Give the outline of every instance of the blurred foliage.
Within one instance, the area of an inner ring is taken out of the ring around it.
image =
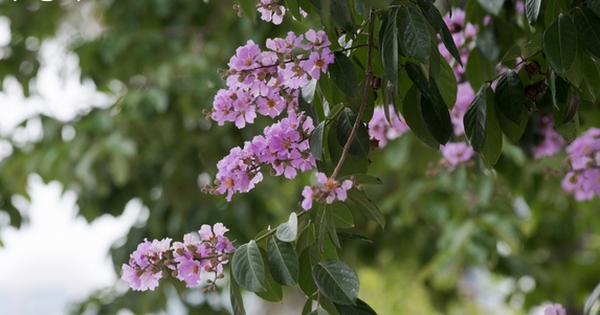
[[[242,244],[268,226],[276,226],[298,207],[301,187],[308,182],[308,174],[294,181],[269,177],[248,194],[235,196],[230,204],[223,197],[200,194],[200,187],[213,181],[217,161],[232,148],[255,136],[268,122],[266,118],[240,131],[230,124],[218,128],[201,113],[211,108],[213,95],[223,84],[216,69],[223,68],[237,47],[252,39],[259,43],[285,29],[306,30],[314,21],[292,22],[279,28],[261,21],[238,17],[228,1],[167,0],[97,1],[92,4],[68,0],[49,2],[19,0],[0,2],[0,15],[11,19],[11,41],[0,59],[0,85],[6,76],[16,77],[28,95],[30,81],[39,70],[38,52],[31,43],[35,37],[39,42],[55,37],[65,21],[78,14],[84,4],[92,8],[90,17],[101,25],[101,34],[93,38],[83,33],[70,39],[70,50],[78,56],[83,78],[92,78],[98,89],[117,96],[115,103],[105,108],[95,108],[66,123],[43,115],[43,138],[35,143],[14,144],[14,153],[0,162],[0,208],[9,214],[11,226],[21,226],[21,215],[11,202],[12,195],[27,196],[27,174],[37,173],[47,182],[55,180],[78,194],[79,214],[91,221],[103,214],[120,215],[128,201],[139,197],[150,212],[146,221],[132,227],[125,242],[114,247],[111,252],[116,272],[143,238],[178,238],[206,223],[224,222],[231,231],[229,236]],[[525,294],[524,308],[549,300],[563,303],[570,311],[582,309],[584,299],[600,279],[600,204],[597,199],[579,204],[559,188],[565,166],[564,156],[535,161],[524,154],[534,145],[533,131],[516,146],[505,141],[502,155],[492,173],[479,165],[460,166],[452,173],[435,163],[442,155],[424,145],[410,133],[371,153],[369,173],[382,179],[384,186],[368,188],[369,195],[385,214],[388,224],[383,232],[377,223],[356,219],[353,231],[363,234],[374,242],[342,239],[341,259],[354,266],[365,266],[360,273],[363,284],[360,297],[376,308],[381,304],[381,313],[396,314],[403,305],[386,303],[399,295],[404,303],[420,303],[419,307],[401,309],[406,314],[432,313],[434,309],[442,312],[463,301],[465,309],[471,308],[457,286],[466,269],[476,266],[516,279],[528,274],[536,280],[535,290]],[[167,299],[175,290],[190,313],[227,314],[227,310],[213,310],[207,303],[196,303],[182,283],[167,278],[155,292],[124,291],[117,286],[103,290],[73,308],[73,313],[82,313],[87,309],[98,314],[115,314],[124,307],[138,314],[164,311]],[[580,109],[583,125],[599,125],[598,104],[587,104]],[[72,140],[64,133],[74,129]]]

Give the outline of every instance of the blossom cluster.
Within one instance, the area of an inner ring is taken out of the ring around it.
[[[280,5],[281,1],[277,0],[260,0],[256,6],[259,13],[261,13],[261,19],[267,22],[271,22],[276,25],[278,25],[282,23],[284,15],[287,10],[284,6]],[[306,18],[307,14],[302,8],[299,8],[299,11],[302,16]]]
[[[309,186],[305,186],[302,192],[304,199],[301,204],[304,210],[308,210],[312,208],[313,201],[320,203],[324,201],[329,204],[333,203],[335,201],[344,201],[347,197],[347,191],[352,188],[353,184],[352,180],[344,180],[341,184],[336,180],[332,178],[328,178],[324,173],[316,172],[316,178],[319,185]]]
[[[273,118],[287,111],[297,110],[298,104],[298,90],[307,86],[312,79],[319,79],[321,74],[326,72],[329,64],[333,63],[335,57],[329,48],[331,44],[324,31],[310,30],[298,36],[290,31],[285,38],[267,39],[266,43],[267,51],[261,51],[260,47],[251,40],[245,45],[237,48],[235,55],[230,58],[228,70],[222,70],[228,88],[219,90],[214,98],[212,112],[208,115],[221,126],[227,121],[234,122],[239,129],[244,128],[247,123],[253,123],[258,113]]]
[[[388,105],[388,113],[390,121],[387,120],[384,108],[378,106],[374,108],[373,116],[372,117],[368,124],[369,135],[372,141],[377,141],[377,147],[382,148],[386,146],[388,140],[396,139],[406,132],[409,128],[401,114],[396,111],[393,105]]]
[[[201,271],[215,273],[214,279],[208,279],[209,287],[204,291],[216,289],[215,281],[223,276],[223,265],[228,262],[229,255],[235,248],[224,234],[229,230],[221,223],[217,223],[212,227],[204,224],[199,231],[200,241],[195,241],[192,234],[184,234],[183,243],[177,241],[171,246],[172,239],[168,238],[159,241],[155,239],[151,242],[145,239],[130,256],[129,264],[122,264],[122,279],[128,283],[132,289],[140,291],[153,290],[158,286],[160,279],[166,276],[166,272],[170,270],[173,276],[180,280],[185,282],[187,287],[199,286],[201,279]]]
[[[227,193],[226,199],[231,202],[232,193],[239,192],[244,193],[253,188],[255,184],[262,180],[261,165],[266,164],[271,165],[273,175],[278,176],[282,175],[289,179],[295,178],[298,170],[304,172],[316,166],[316,162],[310,150],[308,137],[314,129],[313,122],[311,118],[301,113],[297,115],[294,111],[290,111],[287,117],[276,123],[264,129],[264,135],[255,136],[251,141],[246,141],[243,147],[234,147],[226,157],[217,163],[218,171],[215,182],[216,188],[210,189],[206,192],[222,194]]]
[[[562,188],[566,191],[573,194],[576,200],[580,201],[593,199],[595,195],[600,196],[600,128],[591,128],[583,133],[566,148],[570,160],[572,171],[568,172],[562,181]]]
[[[564,148],[566,144],[565,140],[556,129],[554,125],[553,118],[550,114],[542,117],[539,121],[539,125],[538,130],[543,140],[534,148],[534,157],[537,158],[554,155],[559,152]]]
[[[566,315],[566,311],[562,305],[557,303],[544,307],[544,315]]]

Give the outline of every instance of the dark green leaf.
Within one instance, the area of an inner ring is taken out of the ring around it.
[[[485,59],[489,61],[494,61],[498,58],[500,51],[500,47],[498,41],[497,41],[493,24],[490,24],[486,26],[481,26],[476,38],[476,44],[477,48],[482,54]]]
[[[232,261],[232,272],[235,279],[243,288],[249,291],[255,292],[266,291],[266,280],[264,270],[264,263],[259,248],[255,242],[252,239],[249,243],[241,245],[235,252]]]
[[[498,15],[500,12],[504,4],[504,0],[477,0],[481,7],[489,13],[494,15]]]
[[[389,11],[384,20],[380,32],[380,43],[381,41],[380,53],[385,73],[388,79],[392,85],[396,85],[398,77],[398,30],[396,21],[397,17],[398,9],[393,9]]]
[[[349,96],[354,96],[358,89],[358,80],[356,70],[351,60],[347,56],[340,52],[334,52],[335,60],[333,64],[329,65],[329,72],[332,80],[336,88],[340,91]]]
[[[589,7],[596,15],[596,16],[600,17],[600,0],[587,0],[587,3]]]
[[[579,40],[588,51],[600,59],[600,17],[596,16],[590,9],[583,7],[576,7],[574,15],[574,22]]]
[[[361,299],[357,299],[356,305],[346,305],[334,303],[336,308],[340,314],[345,315],[377,315],[377,313],[366,303],[362,300]]]
[[[366,196],[364,192],[354,189],[347,191],[348,198],[358,207],[360,211],[364,214],[370,219],[378,223],[383,229],[385,226],[385,218],[383,214],[373,202]]]
[[[341,28],[348,31],[353,31],[355,27],[356,22],[352,13],[348,5],[346,0],[330,0],[330,6],[331,4],[330,10],[331,16],[335,24]]]
[[[474,91],[482,85],[487,81],[493,79],[496,75],[496,70],[493,64],[484,59],[478,49],[475,49],[470,52],[467,62],[466,69],[466,75],[469,82]]]
[[[299,271],[298,258],[294,249],[290,243],[280,241],[277,239],[270,239],[268,246],[268,261],[269,269],[274,281],[282,285],[291,286],[295,284],[298,280]]]
[[[343,203],[337,202],[332,204],[331,204],[334,223],[336,228],[349,228],[354,227],[354,223],[352,214],[349,210]]]
[[[541,0],[526,0],[525,6],[525,10],[526,16],[530,25],[534,26],[538,18],[541,6]]]
[[[595,102],[600,93],[600,71],[597,64],[588,56],[585,56],[583,60],[583,69],[584,73],[581,98],[591,102]]]
[[[437,85],[434,79],[432,78],[427,79],[421,70],[419,66],[414,63],[410,62],[406,62],[404,66],[409,77],[414,83],[417,87],[421,93],[423,95],[433,102],[445,105],[444,99],[441,95]]]
[[[309,314],[308,312],[308,315],[330,315],[326,310],[322,309],[317,309],[313,311],[312,310]]]
[[[312,312],[313,304],[314,300],[310,297],[306,300],[306,301],[302,309],[301,314],[302,315],[307,315]]]
[[[544,32],[543,37],[543,42],[544,48],[549,64],[559,75],[564,76],[574,62],[576,55],[577,39],[575,25],[569,16],[561,13]]]
[[[520,139],[524,132],[527,126],[528,118],[528,108],[523,108],[521,115],[522,116],[521,121],[519,125],[517,125],[503,114],[498,106],[498,104],[494,104],[496,111],[496,115],[501,128],[504,133],[507,137],[512,143],[516,143]]]
[[[351,143],[348,153],[357,157],[364,157],[368,156],[370,149],[370,143],[368,131],[363,123],[359,121],[358,129]],[[345,108],[339,116],[337,123],[337,138],[340,145],[345,146],[350,137],[353,127],[356,122],[357,117],[349,108]]]
[[[324,133],[325,121],[321,121],[323,122],[319,123],[312,133],[310,137],[310,142],[309,140],[311,152],[315,159],[318,160],[322,160],[323,158],[323,137]]]
[[[436,141],[443,145],[447,143],[453,131],[451,119],[447,106],[443,103],[431,101],[426,97],[422,95],[421,100],[421,110],[426,126]]]
[[[368,238],[365,236],[358,234],[351,233],[345,232],[338,232],[338,236],[349,239],[354,240],[360,240],[368,243],[372,243],[372,241]]]
[[[523,109],[525,106],[526,99],[524,87],[519,77],[518,73],[511,69],[509,69],[501,76],[498,82],[494,99],[495,102],[505,116],[515,123],[517,125],[519,125],[521,121]]]
[[[516,60],[517,58],[521,58],[522,53],[521,52],[521,47],[518,45],[514,45],[507,51],[501,60],[501,64],[511,67],[514,67],[516,64]]]
[[[338,260],[324,260],[313,266],[312,271],[313,278],[319,290],[325,297],[338,304],[351,305],[357,304],[356,303],[359,287],[359,280],[355,271],[349,266],[343,262]]]
[[[360,0],[360,2],[361,2],[376,9],[387,9],[392,1],[390,0]]]
[[[283,291],[282,286],[275,282],[270,273],[266,264],[264,267],[266,290],[259,292],[255,292],[255,294],[264,300],[271,302],[281,302],[283,298]],[[260,248],[261,255],[263,259],[268,261],[268,254],[264,249]]]
[[[317,290],[317,288],[313,279],[311,271],[314,264],[318,263],[318,252],[315,246],[309,246],[304,249],[301,253],[299,257],[299,277],[298,282],[299,286],[304,293],[308,296],[312,296]]]
[[[239,284],[234,280],[236,279],[232,278],[230,280],[230,302],[232,307],[232,311],[233,315],[244,315],[246,314],[244,306],[243,301],[239,287]]]
[[[401,24],[402,38],[409,55],[413,57],[421,63],[426,63],[429,59],[431,46],[431,41],[426,21],[419,10],[413,7],[408,7],[404,15],[401,20]]]
[[[579,118],[576,114],[573,119],[557,127],[558,132],[559,132],[564,139],[569,143],[573,142],[577,137],[579,133],[579,131],[580,123]]]
[[[485,165],[490,168],[495,165],[502,152],[502,132],[496,115],[494,106],[492,106],[494,97],[494,91],[489,87],[486,91],[487,116],[486,119],[486,136],[485,145],[481,154]]]
[[[437,7],[433,5],[431,5],[428,10],[425,11],[425,16],[429,22],[440,36],[444,45],[448,51],[461,66],[463,66],[460,54],[449,29]]]
[[[441,57],[441,66],[439,78],[437,79],[438,83],[439,91],[445,103],[449,109],[453,108],[456,102],[458,86],[455,74],[451,67],[445,59]]]
[[[421,109],[421,94],[415,86],[413,86],[408,90],[402,110],[402,114],[407,124],[413,133],[429,146],[437,150],[439,149],[439,144],[427,128],[423,116]]]
[[[256,5],[257,5],[257,1],[253,0],[240,0],[240,6],[243,12],[254,24],[256,20],[256,14],[257,10]]]
[[[483,84],[480,88],[465,114],[463,119],[465,134],[470,144],[475,152],[481,153],[485,145],[486,135],[487,111],[487,85]]]

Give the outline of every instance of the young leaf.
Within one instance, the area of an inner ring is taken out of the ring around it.
[[[268,263],[270,272],[275,282],[282,285],[291,286],[295,284],[298,280],[299,271],[298,258],[294,249],[290,243],[280,241],[276,239],[271,239],[268,244]]]
[[[321,121],[317,126],[312,133],[310,137],[310,142],[309,140],[311,152],[316,160],[322,160],[323,158],[323,137],[324,133],[325,121]]]
[[[348,197],[360,210],[364,214],[370,219],[378,223],[383,229],[385,226],[385,218],[383,214],[371,200],[366,196],[364,192],[353,189],[347,192]]]
[[[264,270],[264,263],[259,248],[253,239],[249,243],[241,245],[235,252],[232,261],[232,272],[235,279],[243,288],[249,291],[255,292],[266,291],[266,280]]]
[[[437,7],[433,5],[431,5],[428,10],[425,11],[425,16],[429,22],[440,35],[442,39],[444,45],[448,51],[461,66],[463,66],[460,54],[449,29]]]
[[[313,266],[312,271],[313,278],[320,292],[327,298],[335,303],[347,305],[355,305],[357,299],[359,287],[359,280],[357,274],[350,266],[339,260],[324,260]]]
[[[419,10],[413,7],[408,7],[404,15],[401,20],[401,25],[402,37],[404,44],[410,56],[422,63],[427,63],[430,57],[431,41],[426,21]]]
[[[489,168],[495,165],[502,152],[502,133],[495,111],[493,104],[494,94],[493,90],[489,87],[486,91],[486,102],[487,106],[486,115],[487,113],[486,122],[486,136],[484,148],[481,153],[484,164]]]
[[[246,315],[245,308],[244,309],[243,299],[240,292],[239,285],[235,280],[236,279],[232,278],[230,280],[230,302],[232,307],[232,311],[233,315]]]
[[[296,213],[292,212],[290,215],[288,222],[282,223],[277,229],[276,233],[276,237],[280,240],[284,242],[288,242],[295,241],[297,237],[298,230],[298,226],[297,217]]]
[[[465,134],[470,144],[475,152],[481,153],[485,145],[486,133],[487,109],[487,97],[486,93],[488,85],[484,84],[480,88],[465,114],[463,119]]]
[[[356,305],[346,305],[334,303],[335,306],[339,313],[345,315],[377,315],[377,313],[366,303],[362,300],[361,299],[357,299],[357,301]]]
[[[505,116],[518,125],[520,124],[523,109],[525,106],[526,99],[524,87],[518,74],[513,70],[509,68],[501,77],[498,82],[494,99],[495,102]]]
[[[337,123],[337,138],[340,145],[345,146],[347,141],[348,141],[357,118],[350,108],[345,108],[339,116]],[[368,131],[363,123],[359,123],[357,132],[351,143],[348,153],[357,157],[364,157],[368,156],[370,149],[370,143]]]
[[[357,75],[356,70],[351,60],[344,54],[340,52],[334,52],[334,63],[329,66],[329,72],[332,80],[336,88],[343,93],[349,96],[354,96],[358,90],[358,79]]]
[[[525,10],[526,16],[530,25],[534,26],[538,18],[538,17],[540,11],[541,5],[542,0],[526,0],[525,6]]]
[[[402,114],[407,124],[413,133],[418,137],[426,144],[432,148],[438,150],[439,148],[439,144],[436,139],[432,136],[425,123],[421,109],[421,95],[416,87],[412,86],[408,91],[405,100],[404,105],[402,108]]]
[[[574,19],[577,35],[585,48],[591,53],[600,59],[600,17],[596,16],[590,9],[583,7],[577,7],[575,10]]]
[[[436,141],[443,145],[447,143],[453,131],[451,119],[447,106],[442,102],[433,101],[422,95],[421,100],[421,110],[426,126]]]
[[[385,73],[388,79],[392,85],[396,85],[398,78],[398,30],[396,21],[397,17],[398,9],[393,9],[389,11],[384,20],[380,32],[380,43],[381,41],[380,53]]]
[[[494,15],[498,15],[500,12],[504,4],[504,0],[477,0],[481,7],[489,13]]]
[[[590,312],[593,306],[600,296],[600,283],[599,283],[592,292],[585,302],[583,315],[590,315]]]
[[[564,76],[574,62],[576,54],[577,37],[574,23],[567,15],[561,13],[558,18],[555,19],[544,32],[543,37],[543,45],[549,64],[559,75]]]

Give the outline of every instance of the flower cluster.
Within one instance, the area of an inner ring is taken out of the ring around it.
[[[347,191],[352,188],[353,184],[352,180],[345,180],[340,184],[337,180],[327,177],[324,173],[318,172],[316,174],[316,178],[319,185],[311,186],[305,186],[302,192],[304,199],[301,204],[304,210],[308,210],[312,208],[313,200],[319,203],[324,201],[329,204],[330,204],[337,200],[340,201],[344,201],[347,197]]]
[[[223,71],[228,89],[220,89],[214,99],[212,112],[208,115],[220,125],[227,121],[235,122],[237,128],[244,128],[247,123],[253,123],[257,113],[273,118],[284,112],[297,109],[298,89],[307,86],[312,79],[319,79],[321,74],[326,72],[329,64],[333,63],[335,57],[328,46],[331,44],[324,31],[309,30],[303,35],[296,36],[293,32],[289,32],[285,38],[268,39],[266,43],[267,51],[262,51],[251,39],[245,45],[238,48],[228,63],[229,69]]]
[[[409,128],[401,114],[396,111],[393,105],[388,105],[388,112],[391,123],[387,120],[385,112],[383,108],[378,106],[374,108],[373,116],[372,117],[368,124],[370,137],[372,141],[377,141],[377,147],[382,148],[386,146],[388,140],[396,139],[406,132]]]
[[[534,149],[534,154],[535,158],[540,158],[546,156],[551,156],[561,151],[565,146],[566,142],[559,132],[555,129],[553,120],[551,115],[541,117],[539,123],[539,127],[538,129],[543,139]]]
[[[576,200],[580,201],[593,199],[595,195],[600,196],[600,128],[591,128],[583,133],[565,149],[569,155],[572,171],[566,174],[562,182],[563,189],[569,193],[573,193]]]
[[[278,25],[282,23],[284,15],[287,10],[284,6],[280,5],[281,1],[277,0],[260,0],[256,6],[259,13],[261,13],[261,19],[267,22],[271,22],[276,25]],[[306,18],[307,14],[302,8],[299,8],[299,11],[302,16]]]
[[[129,264],[122,264],[122,279],[129,283],[131,289],[142,291],[155,289],[158,285],[159,279],[165,277],[166,270],[171,270],[174,277],[186,282],[187,287],[196,286],[200,284],[201,271],[211,272],[215,274],[214,280],[208,279],[209,287],[203,291],[216,290],[215,280],[223,277],[223,265],[228,262],[229,253],[236,249],[224,234],[229,230],[221,223],[216,223],[212,228],[208,225],[203,225],[199,231],[200,241],[195,241],[192,234],[185,234],[183,243],[177,241],[171,246],[171,238],[166,238],[160,241],[156,240],[149,242],[146,238],[130,256]]]
[[[218,170],[215,183],[217,187],[206,191],[221,194],[227,193],[227,200],[231,202],[232,193],[239,192],[246,193],[264,178],[260,172],[261,165],[266,164],[270,165],[275,176],[283,175],[289,179],[295,178],[298,170],[304,172],[316,166],[316,162],[310,150],[308,137],[314,129],[313,121],[310,117],[290,111],[289,116],[274,124],[264,129],[264,135],[255,136],[252,140],[245,143],[243,148],[237,147],[231,149],[230,154],[217,163]]]
[[[562,305],[561,304],[555,303],[555,304],[547,306],[544,309],[544,315],[566,315],[566,311]]]
[[[471,147],[467,143],[463,142],[449,142],[444,145],[439,147],[444,157],[441,162],[448,167],[449,170],[453,170],[458,164],[464,163],[468,161],[475,156],[475,153]]]

